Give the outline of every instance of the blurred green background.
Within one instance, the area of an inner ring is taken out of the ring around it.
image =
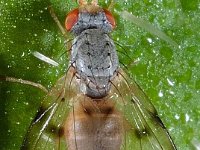
[[[199,20],[200,12],[200,2],[197,0],[164,0],[160,1],[152,0],[130,0],[122,1],[116,0],[113,11],[117,21],[117,28],[112,34],[114,40],[122,46],[126,54],[119,53],[120,61],[127,65],[128,70],[130,74],[150,98],[157,109],[161,118],[168,129],[178,149],[183,150],[193,149],[194,141],[200,142],[200,57],[200,18]],[[62,55],[66,50],[64,44],[64,39],[57,26],[50,15],[47,7],[51,5],[54,9],[59,19],[63,24],[67,12],[77,6],[76,1],[66,0],[25,0],[17,1],[9,0],[0,2],[0,75],[16,77],[40,83],[49,89],[56,81],[60,77],[65,73],[68,60],[66,55]],[[25,85],[0,81],[0,144],[2,150],[18,150],[25,134],[36,112],[45,93],[38,89]],[[124,10],[130,12],[136,16],[151,23],[156,28],[161,30],[177,43],[179,47],[175,47],[148,32],[129,21],[125,21],[119,14]],[[30,53],[36,50],[60,63],[59,67],[54,67],[39,60]],[[105,7],[109,5],[109,1],[100,1],[100,4]]]

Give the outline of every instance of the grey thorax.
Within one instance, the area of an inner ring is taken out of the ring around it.
[[[118,58],[115,46],[113,40],[109,37],[108,33],[112,31],[112,26],[107,20],[104,12],[98,12],[97,14],[81,13],[79,15],[79,19],[77,23],[73,27],[71,32],[75,34],[75,38],[72,45],[71,57],[70,64],[75,68],[76,72],[76,76],[80,79],[81,87],[81,91],[88,96],[96,99],[104,97],[107,95],[110,89],[111,83],[112,78],[116,75],[116,71],[118,68]]]

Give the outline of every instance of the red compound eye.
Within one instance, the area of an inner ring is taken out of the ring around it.
[[[79,11],[78,7],[77,9],[75,9],[68,13],[68,14],[65,21],[65,26],[67,31],[70,31],[71,29],[78,20]]]
[[[112,28],[115,28],[116,26],[115,20],[111,12],[106,9],[104,9],[104,12],[108,21],[109,21],[112,26]]]

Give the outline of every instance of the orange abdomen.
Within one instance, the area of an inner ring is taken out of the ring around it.
[[[119,150],[121,146],[123,137],[123,120],[119,112],[116,111],[114,106],[111,101],[106,101],[104,100],[96,102],[88,98],[86,99],[88,100],[84,99],[83,101],[79,101],[77,105],[76,103],[74,107],[74,112],[72,111],[69,116],[65,124],[64,130],[64,134],[67,142],[68,148],[70,150]]]

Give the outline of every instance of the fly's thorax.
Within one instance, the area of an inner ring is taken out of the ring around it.
[[[108,21],[104,12],[105,11],[98,11],[100,12],[93,13],[83,12],[79,13],[78,17],[78,21],[76,23],[72,28],[71,31],[74,35],[78,35],[83,31],[87,29],[98,29],[105,33],[110,33],[112,30],[112,26],[109,21]]]
[[[81,79],[82,83],[83,83],[82,86],[85,86],[85,91],[81,91],[85,94],[86,94],[91,97],[96,98],[100,98],[106,96],[110,88],[110,81],[113,76],[115,76],[116,71],[118,68],[118,58],[115,46],[113,40],[105,33],[101,31],[103,30],[97,29],[88,29],[84,31],[81,34],[75,38],[72,46],[71,57],[71,63],[77,72],[77,76]]]

